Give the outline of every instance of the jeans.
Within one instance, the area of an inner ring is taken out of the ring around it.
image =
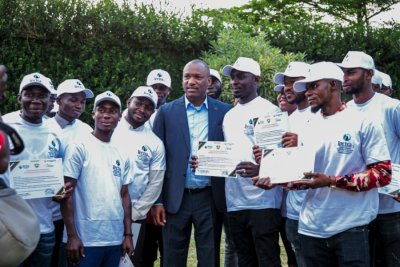
[[[229,236],[227,215],[225,213],[224,218],[224,225],[225,235],[224,254],[224,267],[237,267],[238,265],[238,259],[237,254],[234,247],[233,241],[230,235]]]
[[[51,261],[52,257],[53,249],[55,245],[55,237],[54,230],[53,232],[45,234],[41,234],[40,237],[39,242],[32,254],[19,266],[22,267],[38,267],[36,266],[45,267],[50,267],[51,265]]]
[[[227,213],[229,234],[233,241],[238,257],[239,266],[248,267],[269,266],[267,267],[280,266],[279,228],[281,219],[281,214],[279,209],[261,209],[259,210],[248,210],[232,211]]]
[[[327,238],[320,238],[312,237],[301,234],[299,234],[301,248],[304,256],[305,263],[307,267],[332,267],[341,266],[364,267],[370,266],[368,234],[368,226],[363,226],[355,227],[343,232]]]
[[[294,220],[287,218],[285,227],[286,231],[286,236],[288,240],[291,244],[291,246],[295,255],[297,264],[295,264],[299,267],[303,267],[307,266],[305,264],[303,255],[302,255],[300,243],[298,231],[298,220]]]
[[[387,267],[396,266],[400,266],[400,212],[395,212],[397,213],[378,214],[377,218],[369,224],[370,230],[370,235],[371,253],[372,257],[371,262],[371,266],[389,266]]]
[[[120,261],[122,249],[122,245],[117,245],[115,246],[89,247],[84,247],[84,251],[85,257],[81,259],[80,263],[77,265],[68,264],[69,267],[101,267],[118,266]],[[62,245],[65,246],[65,244]]]

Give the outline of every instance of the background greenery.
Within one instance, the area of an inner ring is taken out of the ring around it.
[[[362,50],[374,57],[378,69],[391,75],[394,83],[395,97],[400,97],[397,85],[400,80],[400,68],[396,67],[400,59],[400,25],[394,22],[372,27],[370,21],[374,15],[386,10],[399,1],[333,0],[274,1],[270,0],[252,0],[246,5],[229,9],[211,10],[193,10],[191,17],[175,11],[158,11],[152,5],[118,4],[112,0],[91,2],[87,0],[30,0],[0,0],[0,64],[5,64],[9,69],[9,80],[8,99],[0,108],[3,114],[20,108],[15,98],[23,75],[37,71],[51,78],[56,86],[66,78],[77,78],[96,93],[106,90],[113,90],[125,101],[136,87],[143,84],[149,71],[155,68],[165,69],[171,74],[173,90],[169,100],[182,96],[181,75],[184,64],[194,58],[203,58],[212,67],[221,71],[224,65],[233,63],[238,56],[249,56],[259,61],[262,68],[261,94],[270,100],[274,99],[272,76],[278,71],[283,71],[290,60],[303,60],[314,62],[324,60],[340,62],[348,50]],[[232,101],[227,79],[224,78],[225,88],[223,95],[224,101]],[[90,121],[89,114],[85,112],[83,120]],[[89,101],[87,110],[91,110],[92,101]],[[326,22],[326,15],[330,16],[330,22]]]

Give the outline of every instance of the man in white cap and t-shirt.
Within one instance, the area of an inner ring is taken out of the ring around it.
[[[131,161],[126,151],[118,146],[112,138],[113,133],[121,117],[121,101],[113,92],[107,91],[100,94],[95,98],[94,109],[92,113],[95,125],[94,130],[87,138],[70,143],[66,150],[63,168],[65,180],[71,182],[75,188],[72,196],[61,203],[61,208],[66,228],[62,242],[66,243],[67,257],[69,264],[88,267],[105,266],[118,266],[121,257],[133,254],[133,246],[131,224],[131,201],[128,189],[128,185],[133,181],[134,175]]]
[[[279,227],[281,218],[280,209],[282,197],[282,190],[279,186],[268,191],[253,186],[251,178],[258,175],[259,167],[256,163],[251,149],[255,143],[252,121],[254,118],[279,111],[277,107],[267,100],[258,96],[257,89],[259,85],[261,72],[259,63],[249,57],[239,57],[233,65],[228,65],[223,68],[222,74],[231,78],[230,85],[234,96],[238,101],[237,105],[224,116],[223,127],[225,141],[240,144],[242,153],[240,157],[242,161],[236,167],[237,179],[225,179],[226,203],[227,203],[228,233],[232,239],[238,256],[239,266],[280,266],[279,239]]]
[[[132,219],[134,226],[140,228],[139,234],[135,246],[135,252],[133,256],[133,264],[138,267],[145,266],[143,262],[143,254],[146,253],[143,249],[143,243],[146,231],[146,215],[160,195],[162,187],[165,170],[165,150],[162,141],[154,134],[150,128],[145,126],[157,106],[157,95],[151,86],[139,86],[132,94],[128,101],[128,110],[126,114],[119,123],[112,138],[122,146],[128,149],[129,155],[132,159],[135,176],[133,183],[128,186],[132,204]],[[132,142],[126,142],[126,140],[135,140]]]
[[[63,145],[63,149],[65,149],[66,145],[78,139],[84,139],[94,130],[87,124],[78,119],[84,111],[86,106],[86,100],[94,97],[93,92],[85,87],[81,81],[77,79],[68,79],[59,84],[57,91],[57,96],[56,101],[58,106],[58,110],[54,117],[47,120],[48,125],[52,125],[52,127],[59,128],[61,133],[60,135]],[[61,243],[64,225],[61,214],[59,203],[54,202],[52,203],[53,209],[53,217],[55,228],[56,240],[56,244],[53,255],[52,263],[53,267],[58,265],[57,261],[65,262],[65,258],[64,249],[61,250],[61,258],[58,257],[58,253]]]
[[[304,62],[290,62],[284,73],[277,73],[274,77],[274,82],[278,84],[274,89],[276,91],[282,91],[286,97],[289,104],[296,104],[297,108],[291,115],[289,118],[290,126],[290,132],[283,135],[282,140],[283,147],[303,146],[302,141],[303,136],[307,134],[308,123],[313,116],[305,95],[305,92],[296,92],[293,87],[294,83],[305,78],[309,73],[310,65]],[[286,223],[286,232],[287,238],[292,245],[292,247],[296,256],[297,264],[299,267],[305,266],[301,251],[298,234],[298,223],[300,210],[307,190],[294,190],[288,192],[287,197],[282,200],[286,202],[286,214],[283,216],[287,218]],[[283,88],[280,90],[279,84],[283,84]]]
[[[384,94],[390,97],[392,96],[393,90],[391,77],[387,74],[382,72],[379,72],[379,74],[382,78],[382,86],[380,91],[379,92]]]
[[[213,69],[210,69],[211,84],[210,85],[207,89],[207,95],[215,99],[220,100],[220,98],[222,91],[222,81],[220,76],[217,70]]]
[[[382,72],[379,72],[376,68],[375,70],[371,80],[372,88],[374,91],[379,93],[381,91],[382,85],[382,78],[380,74]]]
[[[384,94],[375,93],[372,89],[371,82],[371,78],[375,70],[374,62],[371,56],[359,51],[349,51],[340,66],[344,72],[343,92],[352,95],[353,100],[349,101],[348,106],[364,113],[365,117],[371,118],[375,120],[383,127],[392,163],[400,164],[400,101],[396,99],[391,98]],[[379,194],[379,213],[376,220],[371,225],[371,236],[373,241],[379,240],[383,255],[383,266],[396,266],[400,257],[400,204],[398,200],[384,194]],[[375,255],[373,250],[371,255]]]
[[[3,116],[4,122],[8,124],[18,131],[25,145],[24,151],[18,155],[10,156],[10,161],[31,160],[42,159],[63,158],[62,145],[59,134],[59,130],[43,122],[43,118],[48,108],[50,95],[54,90],[53,86],[50,79],[39,73],[33,73],[23,77],[19,90],[18,101],[21,105],[21,111],[19,116]],[[53,219],[51,206],[52,204],[52,197],[28,199],[26,201],[35,213],[39,220],[41,236],[38,245],[33,253],[24,262],[22,266],[50,266],[53,249],[55,243]],[[8,172],[4,177],[8,177]]]
[[[301,250],[307,267],[333,266],[369,266],[368,225],[376,216],[378,211],[378,187],[387,185],[391,182],[390,167],[390,158],[382,127],[373,121],[363,116],[353,108],[347,107],[340,97],[343,79],[343,71],[335,64],[331,62],[320,62],[311,65],[309,75],[303,80],[295,82],[294,89],[298,92],[306,91],[306,96],[312,111],[318,113],[310,122],[308,134],[305,138],[304,145],[310,148],[310,153],[315,152],[315,163],[313,172],[303,173],[310,179],[293,182],[295,186],[304,186],[310,188],[305,197],[300,211],[299,228],[299,234]],[[373,73],[368,73],[369,80]]]

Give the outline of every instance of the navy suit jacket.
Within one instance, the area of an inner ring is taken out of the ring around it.
[[[187,166],[189,162],[190,150],[190,140],[187,116],[185,104],[185,96],[180,97],[180,98],[161,106],[157,113],[154,123],[153,128],[154,133],[163,141],[166,151],[166,158],[167,168],[164,179],[163,189],[160,198],[156,203],[163,203],[168,213],[176,213],[180,208],[185,187]],[[224,141],[224,136],[222,127],[223,119],[226,113],[231,107],[231,105],[218,101],[208,97],[208,141]],[[216,207],[221,212],[226,212],[225,187],[225,178],[211,177],[211,183],[212,193]]]

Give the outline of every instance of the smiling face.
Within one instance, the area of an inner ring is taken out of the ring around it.
[[[171,88],[170,88],[163,84],[157,83],[159,84],[155,84],[151,85],[151,86],[157,94],[158,98],[157,105],[157,107],[159,107],[165,103],[167,98],[171,91]]]
[[[187,98],[193,105],[198,106],[204,101],[206,97],[206,93],[207,89],[211,82],[209,74],[209,70],[206,64],[199,61],[193,61],[188,63],[185,67],[183,71],[183,80],[182,84]]]
[[[48,109],[50,102],[49,103],[50,94],[48,90],[40,86],[30,86],[25,88],[18,97],[18,101],[21,105],[22,112],[21,115],[23,119],[31,123],[37,124],[42,122],[42,118]]]
[[[291,77],[285,76],[284,79],[284,86],[283,91],[286,96],[287,100],[290,104],[296,104],[296,105],[300,103],[306,99],[305,94],[304,92],[299,93],[294,91],[293,86],[295,82],[301,80],[305,78],[306,77]]]
[[[63,118],[70,122],[80,117],[80,116],[85,109],[86,103],[86,96],[84,92],[81,92],[77,93],[66,93],[57,98],[57,103],[59,106],[58,114]]]
[[[289,113],[289,115],[294,111],[297,109],[297,105],[293,104],[290,104],[287,99],[286,95],[282,92],[280,92],[277,96],[277,101],[279,108],[283,111],[285,111]]]
[[[142,126],[151,116],[154,112],[154,105],[150,100],[145,97],[134,97],[129,99],[128,104],[128,111],[126,117],[125,117],[132,127],[136,128]]]

